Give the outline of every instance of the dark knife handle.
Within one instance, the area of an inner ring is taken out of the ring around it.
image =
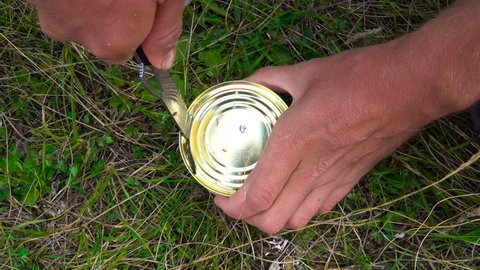
[[[142,63],[147,66],[151,66],[151,63],[145,53],[142,47],[141,46],[137,48],[136,53],[137,58],[136,56],[135,58],[137,62]]]

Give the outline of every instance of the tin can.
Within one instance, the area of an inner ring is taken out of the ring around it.
[[[249,174],[254,168],[263,150],[267,140],[275,124],[280,116],[287,108],[286,103],[275,93],[266,87],[256,83],[245,81],[232,81],[213,86],[205,91],[195,99],[188,109],[191,118],[190,139],[180,135],[180,152],[187,169],[197,181],[211,192],[225,196],[231,196],[237,189],[241,187]]]

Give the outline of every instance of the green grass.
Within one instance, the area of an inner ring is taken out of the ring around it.
[[[156,99],[141,87],[135,64],[108,66],[97,60],[79,46],[51,41],[41,34],[34,13],[23,1],[4,0],[0,5],[0,154],[0,269],[138,269],[267,269],[274,258],[267,254],[270,238],[249,225],[226,218],[215,206],[211,195],[194,182],[183,165],[178,149],[176,130],[171,118]],[[480,267],[480,145],[473,135],[467,114],[459,114],[431,125],[381,163],[329,214],[317,217],[303,230],[281,232],[280,236],[289,240],[291,255],[303,269],[328,269],[352,267],[363,269],[471,269]],[[447,0],[289,1],[220,1],[196,0],[184,13],[185,32],[179,43],[178,54],[172,73],[188,103],[209,86],[223,81],[243,78],[262,66],[288,64],[316,57],[328,56],[347,49],[386,41],[414,30],[449,4]]]

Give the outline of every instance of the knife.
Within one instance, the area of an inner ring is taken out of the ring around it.
[[[179,91],[177,86],[168,70],[162,70],[155,67],[151,64],[144,52],[142,47],[139,47],[135,54],[135,58],[140,65],[139,76],[146,89],[153,95],[162,100],[170,113],[173,117],[180,131],[185,138],[189,139],[190,133],[191,117],[188,112],[186,104]],[[155,77],[160,90],[160,92],[154,88],[146,78],[145,73],[147,67],[150,68]]]

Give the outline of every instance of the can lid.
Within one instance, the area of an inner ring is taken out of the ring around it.
[[[246,81],[233,81],[220,84],[206,90],[192,103],[188,110],[192,118],[189,141],[181,135],[180,140],[180,149],[183,159],[189,170],[198,182],[214,193],[229,196],[242,186],[249,173],[253,170],[263,150],[267,140],[272,131],[273,127],[282,113],[288,108],[285,102],[271,90],[262,85]]]

